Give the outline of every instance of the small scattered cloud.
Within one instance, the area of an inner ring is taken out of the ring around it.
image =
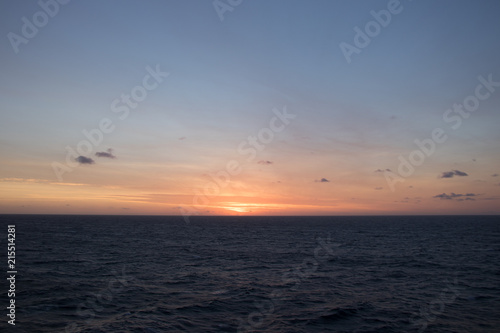
[[[110,148],[106,150],[108,151],[102,152],[97,152],[94,154],[98,157],[102,157],[114,159],[117,157],[112,153],[113,151],[114,150]]]
[[[258,164],[267,165],[273,164],[273,162],[271,161],[265,160],[261,160],[257,162]]]
[[[391,172],[391,169],[387,169],[389,168],[385,169],[378,169],[373,172],[380,173],[382,173],[388,171],[386,172]]]
[[[373,189],[377,190],[381,190],[384,188],[382,187],[376,187]]]
[[[492,174],[491,177],[497,177],[500,175],[496,173],[494,174]]]
[[[179,140],[184,140],[187,138],[184,136],[179,138],[177,139]]]
[[[419,204],[422,202],[421,197],[405,197],[401,199],[403,200],[396,200],[393,202],[400,203]]]
[[[458,170],[451,170],[453,171],[444,172],[438,177],[441,178],[451,178],[455,176],[468,176],[468,174],[462,171]]]
[[[443,172],[441,176],[438,178],[452,178],[454,176],[454,172],[452,171],[450,172]]]
[[[464,172],[458,170],[454,170],[456,176],[468,176],[468,174]]]
[[[476,200],[472,197],[475,197],[479,195],[480,194],[470,193],[462,194],[458,194],[451,192],[453,193],[448,194],[444,193],[437,195],[433,196],[433,198],[438,198],[444,200],[453,200],[462,201],[467,200],[471,201]]]
[[[78,163],[83,164],[93,164],[96,162],[91,158],[83,156],[79,156],[75,159]]]
[[[321,178],[320,180],[315,180],[315,182],[323,182],[321,183],[327,182],[331,182],[329,180],[325,178]]]

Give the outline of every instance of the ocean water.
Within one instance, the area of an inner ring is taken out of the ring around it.
[[[353,217],[192,217],[189,225],[178,217],[111,216],[5,216],[0,216],[4,267],[7,262],[6,236],[8,224],[16,224],[16,327],[7,324],[7,283],[3,284],[1,303],[4,311],[0,330],[9,332],[347,332],[500,332],[500,218],[483,216]]]

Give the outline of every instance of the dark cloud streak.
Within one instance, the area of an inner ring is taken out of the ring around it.
[[[78,163],[83,164],[93,164],[96,162],[91,158],[83,156],[79,156],[75,159]]]
[[[456,199],[458,201],[471,200],[475,200],[475,199],[471,197],[475,197],[479,195],[478,194],[470,193],[462,194],[458,194],[451,192],[453,193],[448,194],[444,193],[437,195],[433,196],[433,198],[438,198],[444,200],[452,200]]]
[[[386,172],[391,172],[391,169],[388,169],[388,168],[384,170],[380,169],[375,170],[374,172],[379,173],[380,173],[383,172],[381,173],[388,171]]]
[[[451,170],[453,171],[443,172],[439,178],[451,178],[455,176],[468,176],[468,174],[462,171],[458,170]]]
[[[97,152],[94,154],[98,157],[102,157],[114,159],[117,157],[112,153],[113,151],[114,150],[110,148],[106,150],[108,151],[102,152]]]

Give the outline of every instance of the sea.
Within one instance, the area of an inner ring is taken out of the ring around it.
[[[186,220],[181,217],[150,216],[0,215],[2,245],[3,277],[0,306],[3,310],[0,332],[147,332],[151,333],[170,332],[418,332],[500,332],[500,216],[404,216],[266,217],[194,216]],[[7,263],[7,241],[8,225],[15,225],[15,297],[7,297],[10,284]],[[15,326],[9,323],[9,301],[15,298]]]

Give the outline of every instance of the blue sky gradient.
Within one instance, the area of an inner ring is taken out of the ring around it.
[[[479,75],[500,83],[500,3],[496,1],[366,1],[244,1],[224,13],[222,22],[211,1],[71,1],[66,4],[41,0],[45,4],[57,3],[58,11],[26,44],[19,44],[17,54],[8,36],[10,32],[22,37],[23,17],[33,22],[33,15],[42,10],[37,1],[1,2],[0,7],[1,24],[0,129],[0,184],[3,194],[0,212],[12,212],[177,214],[182,206],[203,214],[288,214],[499,213],[500,179],[491,175],[500,173],[499,154],[500,91],[493,91],[455,131],[443,119],[444,112],[475,92]],[[81,131],[98,128],[101,118],[109,118],[115,127],[89,155],[97,163],[77,166],[58,180],[52,166],[54,162],[65,164],[66,146],[76,147],[85,137]],[[385,169],[398,176],[399,155],[407,158],[417,147],[413,140],[430,138],[433,128],[443,128],[450,138],[391,191]],[[237,150],[239,144],[268,125],[275,109],[285,108],[296,117],[249,163]],[[110,109],[113,101],[142,83],[149,66],[170,73],[123,121]],[[355,45],[355,26],[363,30],[368,22],[375,20],[370,12],[385,10],[392,5],[401,8],[359,54],[353,54],[349,64],[339,45],[344,42]],[[193,199],[211,179],[208,175],[223,169],[229,160],[238,160],[243,169],[202,205],[195,205]],[[449,193],[476,193],[475,201],[465,202],[434,196]],[[117,159],[97,158],[94,153],[112,148]],[[468,173],[445,180],[438,175],[455,169]],[[316,182],[324,177],[330,182]]]

